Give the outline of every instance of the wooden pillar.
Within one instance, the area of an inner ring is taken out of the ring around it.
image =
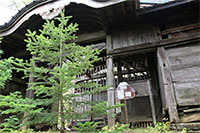
[[[155,126],[156,122],[156,114],[155,107],[155,103],[153,95],[153,90],[151,89],[154,89],[150,86],[152,86],[149,80],[147,82],[149,94],[150,102],[152,114],[153,122]]]
[[[118,79],[118,84],[123,81],[122,72],[122,63],[120,58],[118,58],[117,63]],[[123,107],[125,106],[121,107],[121,120],[124,124],[125,122],[125,107]],[[119,100],[120,102],[118,103],[124,104],[124,100]]]
[[[115,93],[114,80],[113,65],[113,57],[111,56],[107,56],[106,64],[107,66],[107,85],[111,86],[107,89],[107,94],[108,106],[113,106],[115,103]],[[115,123],[115,118],[112,116],[108,115],[108,125],[110,128],[114,127]],[[107,36],[106,38],[107,48],[107,52],[112,49],[112,45],[111,36]],[[113,108],[114,109],[110,109],[109,112],[110,113],[114,114],[115,113],[115,109]]]
[[[148,53],[150,54],[146,55],[148,67],[148,72],[147,70],[148,75],[150,75],[151,80],[148,80],[147,84],[149,89],[149,96],[151,103],[152,114],[154,123],[154,125],[156,121],[161,121],[162,119],[162,106],[160,92],[159,84],[157,78],[158,80],[158,75],[157,70],[155,65],[156,63],[156,54],[152,53]]]
[[[163,97],[162,100],[166,100],[164,101],[166,105],[165,105],[167,109],[169,114],[170,122],[179,122],[179,120],[177,108],[177,104],[174,91],[174,86],[173,88],[171,73],[172,75],[170,63],[168,57],[168,55],[166,51],[163,47],[159,48],[158,47],[157,53],[158,65],[159,79],[161,92]]]

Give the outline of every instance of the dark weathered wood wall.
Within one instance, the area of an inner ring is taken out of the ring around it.
[[[200,83],[199,85],[200,77],[200,46],[199,42],[200,36],[200,26],[199,22],[185,25],[177,26],[168,26],[171,28],[161,31],[163,40],[169,40],[167,39],[175,40],[180,38],[184,38],[184,40],[177,42],[172,43],[168,42],[164,47],[159,47],[157,53],[158,63],[159,77],[161,93],[164,108],[166,108],[169,113],[170,121],[175,122],[200,122],[200,113],[199,109],[200,101]],[[199,127],[200,129],[200,124]]]
[[[120,31],[113,33],[113,49],[125,47],[135,45],[146,43],[154,42],[160,40],[159,30],[158,25],[150,24],[142,24],[131,27],[127,30]]]
[[[174,86],[177,102],[179,106],[185,106],[196,105],[200,105],[200,44],[198,43],[194,43],[196,44],[190,44],[183,46],[171,48],[167,49],[167,51],[169,58],[170,63],[172,71],[172,81]]]

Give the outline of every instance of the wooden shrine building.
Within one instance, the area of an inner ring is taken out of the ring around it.
[[[90,72],[90,79],[100,84],[104,85],[109,84],[111,87],[97,95],[81,97],[78,100],[91,100],[96,99],[103,100],[107,100],[109,105],[113,105],[118,102],[115,98],[115,90],[118,84],[124,81],[131,85],[137,91],[136,98],[127,100],[129,121],[135,125],[141,127],[149,125],[155,121],[159,121],[166,117],[171,123],[171,129],[180,129],[184,127],[195,130],[200,130],[200,17],[199,0],[178,0],[160,4],[147,3],[143,3],[138,0],[40,0],[31,3],[19,11],[11,20],[0,27],[0,36],[4,38],[0,47],[5,53],[3,59],[12,56],[27,59],[31,57],[26,50],[26,44],[24,40],[27,29],[36,30],[40,29],[46,18],[51,19],[58,15],[64,7],[66,15],[73,15],[71,22],[75,22],[79,24],[78,38],[76,42],[81,45],[85,45],[94,44],[94,48],[103,49],[101,54],[102,60],[95,64],[95,70]],[[30,97],[29,92],[25,91],[28,81],[20,79],[21,75],[13,72],[13,80],[6,84],[7,89],[0,92],[2,94],[6,94],[19,88],[24,89],[23,95]],[[122,111],[119,109],[109,111],[117,114],[116,119],[109,117],[108,124],[112,125],[117,121],[123,121]],[[79,75],[79,78],[83,81],[88,79],[87,75]],[[85,89],[75,89],[73,93],[81,93]],[[88,107],[80,107],[80,111],[88,110]]]

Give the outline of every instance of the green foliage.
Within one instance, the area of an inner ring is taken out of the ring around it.
[[[1,111],[0,115],[9,115],[10,117],[3,122],[0,126],[7,130],[14,130],[19,128],[19,126],[30,125],[41,123],[52,125],[59,123],[63,132],[65,123],[67,123],[72,119],[74,120],[86,117],[89,115],[114,115],[108,113],[107,109],[118,107],[123,105],[107,106],[107,102],[99,101],[77,101],[76,98],[82,96],[95,94],[107,89],[108,85],[104,87],[89,80],[85,82],[75,82],[78,76],[94,69],[93,64],[101,59],[97,56],[102,52],[89,46],[84,47],[76,44],[74,41],[77,37],[75,33],[78,29],[78,24],[68,24],[69,20],[72,16],[64,16],[64,11],[62,11],[59,18],[58,16],[53,20],[48,20],[44,23],[43,28],[39,30],[39,32],[27,30],[25,42],[27,43],[27,49],[33,57],[29,60],[25,60],[12,57],[6,60],[7,64],[0,62],[0,66],[4,66],[1,68],[6,68],[4,72],[5,74],[0,76],[2,89],[7,80],[11,79],[11,69],[24,73],[24,78],[28,79],[30,76],[35,80],[28,82],[28,88],[26,88],[34,91],[34,99],[23,98],[21,93],[19,92],[10,93],[10,95],[4,96],[0,95],[0,105]],[[84,130],[91,131],[96,130],[97,123],[88,122],[81,125],[79,122],[80,128],[76,130]],[[81,93],[72,93],[72,88],[91,88],[90,91],[86,91]],[[91,106],[91,111],[87,111],[80,113],[76,108],[85,105]],[[125,124],[121,126],[117,125],[114,131],[119,131],[126,127]],[[50,106],[55,104],[54,111],[51,111]],[[23,117],[23,120],[18,118]]]
[[[90,121],[88,121],[84,123],[80,123],[79,121],[78,126],[79,127],[72,127],[76,129],[76,131],[81,132],[96,132],[97,131],[97,127],[100,122],[96,122],[92,121],[93,122]]]
[[[22,98],[22,96],[21,92],[15,91],[17,92],[10,93],[9,95],[3,96],[5,95],[0,95],[0,116],[7,115],[9,115],[9,117],[3,120],[5,121],[1,124],[0,123],[0,127],[2,127],[4,131],[9,131],[18,129],[20,126],[21,121],[23,120],[18,118],[23,115],[23,113],[28,111],[30,115],[31,114],[37,113],[41,112],[42,108],[35,108],[39,105],[37,101],[33,101],[32,99],[25,98]]]
[[[5,85],[5,82],[11,79],[12,75],[12,65],[11,64],[7,59],[0,59],[0,70],[1,70],[0,75],[0,89],[3,89]],[[0,49],[0,58],[1,58],[1,56],[3,53],[2,49],[1,51]],[[2,39],[3,38],[0,38],[0,44]]]
[[[114,127],[115,128],[110,128],[107,126],[103,127],[100,132],[101,133],[120,133],[129,127],[129,124],[122,124],[116,123]]]
[[[21,130],[17,130],[12,129],[8,130],[0,130],[1,133],[9,133],[7,132],[14,133],[36,133],[33,129]]]
[[[87,115],[88,114],[101,116],[108,115],[115,117],[115,114],[110,114],[112,113],[108,112],[109,109],[114,108],[121,107],[125,105],[123,104],[117,104],[113,106],[108,106],[107,102],[105,101],[93,101],[93,104],[90,105],[91,111],[87,111],[83,112]]]
[[[0,70],[1,68],[0,77],[0,89],[3,89],[5,85],[6,81],[10,80],[12,77],[12,67],[11,63],[9,63],[7,59],[1,59],[0,62]],[[0,54],[2,52],[0,49]]]
[[[92,122],[90,121],[88,121],[84,123],[78,123],[78,127],[72,127],[76,129],[76,131],[81,132],[92,132],[107,133],[121,133],[123,131],[128,129],[129,125],[130,124],[122,124],[116,123],[114,127],[115,128],[110,128],[107,126],[104,127],[98,131],[97,128],[97,127],[100,122],[96,122],[92,121]]]
[[[17,91],[14,92],[7,95],[0,95],[0,117],[7,116],[9,116],[2,120],[4,121],[1,124],[0,122],[1,131],[9,131],[9,132],[17,129],[21,126],[23,126],[19,124],[21,123],[23,119],[19,119],[22,115],[23,117],[24,112],[29,112],[26,117],[30,116],[30,115],[34,116],[34,114],[40,114],[40,112],[44,109],[38,106],[45,105],[47,105],[45,99],[43,99],[38,102],[38,99],[36,100],[25,98],[25,100],[22,96],[21,92]],[[6,82],[12,78],[12,69],[14,69],[13,65],[11,63],[13,62],[12,57],[8,59],[1,59],[0,62],[0,67],[1,71],[0,76],[0,89],[4,89],[5,85]],[[23,125],[30,124],[30,122],[26,122],[28,123],[23,123]],[[0,54],[3,54],[3,52],[4,51],[0,50]],[[0,38],[0,42],[2,39],[3,38]],[[47,116],[50,117],[50,115]],[[34,122],[33,120],[32,123]]]
[[[18,106],[16,105],[15,105],[17,100],[14,98],[17,98],[17,93],[14,93],[8,96],[2,96],[0,93],[0,117],[4,114],[8,114],[18,112],[15,110],[13,110],[9,107],[12,106]],[[0,76],[0,89],[4,89],[4,88],[6,81],[11,80],[12,76],[12,70],[13,66],[11,64],[8,60],[9,59],[0,59],[0,71],[1,69]],[[9,131],[17,128],[16,124],[17,126],[19,123],[19,119],[15,116],[17,115],[11,115],[7,118],[3,120],[5,121],[2,123],[0,123],[0,127],[4,128],[0,130],[0,132],[3,131]],[[0,50],[0,58],[2,53],[3,55],[3,52],[4,51]],[[0,38],[0,44],[2,39],[3,38]],[[5,111],[4,108],[7,108]]]
[[[91,81],[81,82],[74,82],[78,75],[83,74],[94,69],[93,64],[101,59],[98,56],[101,51],[93,49],[89,46],[84,47],[76,44],[75,45],[74,40],[78,37],[74,34],[78,29],[78,24],[68,24],[69,20],[72,16],[64,16],[63,10],[58,18],[57,16],[54,20],[46,20],[43,26],[43,29],[39,30],[39,32],[33,31],[28,30],[26,35],[28,38],[24,40],[27,44],[27,49],[33,57],[29,60],[25,60],[16,58],[10,58],[9,62],[13,64],[14,68],[17,72],[24,72],[24,78],[33,77],[34,81],[29,82],[29,89],[33,90],[35,95],[35,99],[31,99],[25,104],[32,105],[28,110],[40,110],[38,111],[26,111],[26,114],[29,116],[27,120],[28,124],[41,123],[47,123],[51,125],[56,124],[58,120],[60,120],[61,126],[62,131],[66,121],[68,122],[72,119],[76,120],[77,118],[81,118],[89,113],[94,113],[90,111],[84,113],[84,115],[79,113],[76,108],[81,105],[89,105],[97,112],[101,114],[107,112],[107,111],[101,107],[105,107],[105,103],[101,104],[95,104],[91,102],[77,101],[75,97],[94,94],[106,89],[108,87],[103,87]],[[74,88],[92,88],[91,91],[86,91],[82,93],[68,93]],[[52,104],[57,105],[57,111],[52,112],[47,108]],[[103,109],[103,111],[96,111],[100,109]],[[42,107],[46,108],[48,109],[43,109]]]
[[[187,129],[185,128],[183,128],[181,133],[187,133]]]
[[[4,127],[2,128],[4,129],[0,130],[1,132],[5,131],[9,131],[9,132],[15,129],[15,130],[19,128],[18,127],[17,124],[18,126],[20,121],[15,115],[11,115],[10,117],[5,119],[4,121],[6,121],[4,123],[0,124],[0,127]]]
[[[156,122],[155,127],[147,127],[150,129],[163,133],[164,132],[168,132],[170,127],[170,122]]]

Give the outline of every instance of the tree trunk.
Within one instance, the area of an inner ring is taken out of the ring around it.
[[[61,130],[60,128],[61,133],[64,133],[65,131],[65,125],[64,114],[64,110],[63,99],[61,97],[60,104],[60,109],[61,123]]]
[[[34,91],[30,89],[27,89],[26,92],[26,98],[32,99],[33,97],[34,99]],[[26,111],[23,115],[24,119],[23,118],[22,124],[26,123],[28,119],[27,116],[28,113]],[[33,78],[32,74],[30,74],[29,81],[29,83],[34,82],[34,76]],[[21,127],[21,130],[27,130],[29,127],[30,126],[24,125],[25,126]],[[29,88],[32,86],[29,84],[28,87]]]
[[[61,71],[60,84],[61,93],[60,97],[61,95],[60,100],[60,110],[61,124],[61,131],[60,129],[61,133],[63,133],[65,132],[65,126],[64,111],[63,96],[63,91],[64,79],[64,75],[63,71]],[[64,67],[63,66],[63,60],[62,53],[63,55],[62,48],[63,50],[62,41],[62,37],[61,35],[60,46],[60,54],[61,52],[60,59],[60,68]]]

